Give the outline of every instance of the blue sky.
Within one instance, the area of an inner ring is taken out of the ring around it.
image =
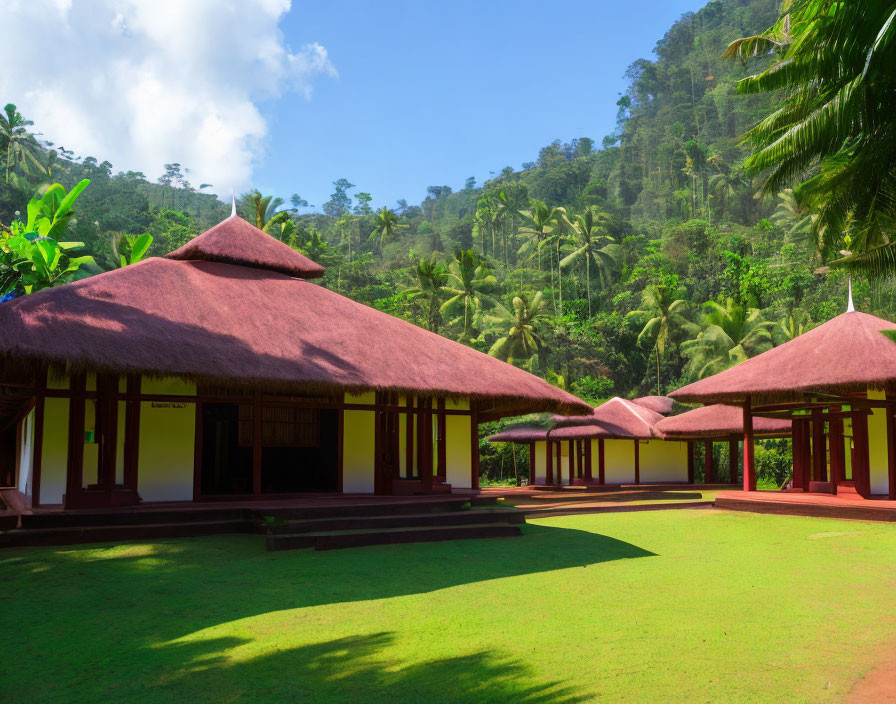
[[[324,46],[340,77],[316,79],[310,101],[295,92],[258,105],[269,126],[265,155],[257,163],[253,181],[262,191],[286,197],[296,191],[318,207],[330,197],[332,181],[343,176],[374,197],[374,205],[392,205],[401,197],[414,204],[424,198],[426,185],[449,185],[456,190],[469,175],[481,182],[493,171],[535,160],[539,149],[553,140],[589,136],[598,142],[614,128],[618,95],[625,90],[624,70],[637,58],[652,57],[653,47],[675,20],[705,4],[698,0],[643,0],[628,2],[569,0],[498,2],[459,0],[440,3],[404,0],[328,0],[319,2],[296,2],[279,23],[288,44],[295,47],[316,41]]]

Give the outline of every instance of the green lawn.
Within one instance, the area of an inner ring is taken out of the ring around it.
[[[692,510],[549,518],[531,522],[523,538],[381,547],[317,553],[308,551],[267,553],[259,536],[231,536],[109,547],[17,549],[0,552],[6,645],[1,674],[5,702],[435,702],[541,704],[584,701],[705,702],[837,701],[868,668],[896,625],[896,528],[892,525]]]

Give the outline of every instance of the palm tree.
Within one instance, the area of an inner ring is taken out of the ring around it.
[[[657,284],[646,287],[642,294],[642,309],[630,312],[627,317],[648,318],[638,338],[638,343],[642,344],[645,340],[652,340],[656,359],[657,396],[661,394],[660,387],[660,360],[676,329],[692,329],[696,327],[682,316],[688,305],[685,299],[673,299],[677,291],[666,285]]]
[[[562,272],[560,266],[562,252],[571,239],[569,232],[572,228],[572,224],[568,218],[566,208],[558,207],[553,209],[557,216],[556,225],[547,233],[542,241],[541,246],[549,249],[552,271],[553,273],[553,257],[556,252],[557,266],[557,277],[559,297],[559,306],[555,304],[556,312],[562,315],[563,305]]]
[[[377,212],[373,230],[368,237],[372,240],[377,241],[378,245],[378,251],[382,254],[383,245],[385,241],[394,238],[398,230],[402,229],[406,229],[410,226],[398,222],[398,215],[393,211],[384,206],[381,211]]]
[[[550,208],[542,201],[533,199],[531,210],[518,212],[526,224],[520,228],[520,232],[528,236],[518,251],[519,255],[526,257],[536,257],[538,264],[538,270],[542,272],[542,250],[548,238],[559,226],[566,210],[560,208]],[[553,252],[549,249],[549,255],[552,292],[554,287],[554,265]]]
[[[284,199],[271,196],[264,196],[256,189],[249,192],[242,197],[243,202],[247,201],[251,204],[254,211],[255,226],[259,229],[270,234],[276,232],[281,224],[290,218],[287,210],[278,212],[278,208],[284,204]]]
[[[701,331],[696,338],[682,343],[681,348],[683,354],[690,359],[684,370],[692,378],[702,378],[716,373],[770,348],[773,343],[770,330],[775,324],[762,319],[761,311],[737,305],[732,298],[728,298],[722,303],[713,301],[703,304],[706,310]]]
[[[713,194],[720,198],[722,202],[722,209],[726,211],[728,201],[739,193],[743,191],[749,186],[749,181],[745,178],[742,169],[728,169],[712,176],[709,180],[709,187]]]
[[[586,270],[586,275],[589,319],[592,312],[591,308],[590,275],[592,265],[596,268],[602,285],[606,285],[609,281],[611,268],[617,264],[618,246],[614,244],[615,240],[606,233],[602,223],[607,219],[604,213],[592,207],[587,209],[583,214],[576,215],[574,221],[570,223],[578,247],[560,262],[561,269],[581,260]]]
[[[539,291],[533,294],[521,294],[513,298],[511,311],[501,306],[496,308],[498,315],[491,315],[486,319],[493,329],[499,330],[503,333],[493,344],[487,354],[512,364],[516,359],[531,360],[537,354],[540,361],[543,347],[543,341],[539,333],[539,326],[546,317],[542,298],[543,294]]]
[[[801,335],[813,327],[808,315],[801,311],[796,311],[790,313],[787,317],[777,323],[774,327],[772,331],[773,336],[777,344],[783,344]]]
[[[774,194],[791,185],[801,201],[819,216],[813,228],[830,232],[825,241],[826,255],[836,254],[841,248],[839,240],[851,224],[853,246],[844,263],[874,268],[874,263],[894,271],[892,251],[865,256],[878,248],[894,249],[889,234],[896,216],[896,151],[893,147],[893,136],[896,131],[896,95],[893,66],[896,61],[896,17],[892,0],[865,0],[861,2],[840,2],[836,0],[794,0],[784,4],[784,12],[773,26],[760,35],[737,40],[729,46],[724,56],[745,60],[774,52],[776,60],[766,70],[738,82],[739,93],[782,92],[779,107],[746,135],[754,151],[744,164],[750,175],[765,174],[764,193]]]
[[[496,277],[488,273],[487,264],[472,250],[457,251],[448,268],[448,280],[443,288],[450,298],[441,305],[440,312],[452,323],[463,322],[463,334],[467,339],[471,339],[472,325],[478,320],[485,302],[495,305],[500,304],[491,294],[497,284]]]
[[[37,156],[41,151],[36,139],[27,131],[27,127],[32,126],[34,121],[25,120],[17,110],[15,104],[6,104],[0,116],[0,152],[5,153],[5,179],[8,184],[10,180],[10,169],[18,165],[27,172],[29,163],[42,172],[48,171]]]
[[[793,189],[787,188],[777,194],[778,202],[775,210],[771,216],[770,221],[784,230],[789,238],[794,241],[810,240],[815,253],[821,256],[825,246],[813,235],[814,225],[817,215],[810,213],[799,202]]]
[[[416,278],[416,285],[403,292],[409,300],[424,299],[427,303],[427,313],[426,326],[430,331],[437,332],[439,327],[440,320],[439,309],[440,302],[444,295],[443,289],[448,281],[448,273],[446,269],[438,260],[437,256],[434,252],[429,259],[421,258],[414,268],[414,274]]]

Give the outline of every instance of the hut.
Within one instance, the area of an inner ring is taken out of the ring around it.
[[[527,372],[354,301],[311,281],[324,275],[322,267],[234,215],[170,254],[0,305],[0,460],[31,507],[62,504],[66,508],[92,508],[145,502],[235,500],[309,493],[412,494],[478,487],[478,423],[531,412],[585,413],[590,406]]]
[[[713,446],[715,442],[727,442],[729,446],[728,482],[734,484],[738,482],[738,468],[739,444],[743,439],[743,414],[739,407],[721,404],[714,404],[697,408],[678,415],[662,419],[656,424],[656,428],[666,440],[685,440],[688,444],[688,472],[689,482],[694,482],[694,446],[696,442],[702,442],[704,451],[704,482],[708,484],[715,483],[718,479],[713,460]],[[772,438],[789,437],[791,433],[791,423],[788,419],[770,418],[755,418],[753,431],[756,438]]]
[[[896,330],[895,323],[854,310],[851,293],[847,312],[783,344],[720,373],[681,388],[670,395],[682,402],[723,403],[741,406],[744,438],[744,491],[756,491],[753,445],[756,417],[791,419],[794,447],[794,488],[805,492],[852,493],[865,498],[880,494],[896,500],[896,423],[893,416],[896,405],[896,345],[882,333]]]

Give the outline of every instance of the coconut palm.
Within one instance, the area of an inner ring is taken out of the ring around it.
[[[382,253],[384,242],[394,238],[398,230],[406,229],[410,226],[398,223],[398,215],[393,211],[384,206],[376,215],[373,231],[369,235],[370,239],[377,242],[379,252]]]
[[[451,297],[440,306],[440,312],[451,323],[463,323],[463,335],[469,340],[472,336],[473,325],[478,324],[485,302],[496,306],[501,304],[491,295],[497,285],[497,279],[489,273],[488,265],[472,250],[457,251],[448,268],[448,280],[443,289]]]
[[[426,328],[436,333],[440,325],[439,305],[444,295],[444,288],[448,281],[448,273],[445,267],[439,261],[434,252],[428,259],[422,257],[413,270],[416,280],[416,285],[408,289],[404,293],[408,300],[422,299],[426,301],[427,312]]]
[[[596,268],[601,283],[605,285],[609,282],[611,270],[616,265],[619,248],[614,239],[607,234],[603,224],[606,218],[604,213],[592,207],[574,218],[570,224],[577,248],[560,262],[560,268],[567,268],[577,262],[582,262],[586,272],[588,307],[589,317],[591,317],[591,294],[590,283],[592,265]]]
[[[559,207],[553,209],[557,216],[556,225],[547,232],[540,246],[549,250],[552,270],[553,272],[553,258],[556,253],[557,267],[557,278],[559,298],[559,305],[556,312],[562,313],[563,303],[562,272],[560,266],[563,251],[572,240],[571,230],[572,226],[565,208]]]
[[[709,179],[709,188],[715,196],[721,200],[723,210],[726,209],[728,202],[739,193],[742,192],[749,187],[749,181],[745,178],[742,170],[738,169],[728,169],[714,175]]]
[[[783,344],[801,335],[813,326],[807,314],[801,311],[794,311],[774,326],[772,330],[772,334],[776,344]]]
[[[543,295],[541,291],[530,294],[520,294],[512,299],[512,311],[502,306],[497,307],[493,313],[486,317],[486,322],[494,330],[499,330],[502,334],[493,344],[487,354],[511,363],[515,360],[532,360],[536,354],[541,358],[540,354],[544,344],[539,333],[539,327],[546,317],[543,301]]]
[[[4,154],[5,166],[5,179],[8,184],[10,180],[10,173],[17,165],[27,172],[31,171],[29,165],[41,172],[46,172],[46,168],[37,157],[41,150],[37,140],[26,129],[33,125],[33,121],[25,120],[17,110],[15,104],[6,104],[0,116],[0,153]]]
[[[799,203],[798,199],[793,189],[788,188],[782,190],[777,196],[778,202],[775,210],[771,216],[770,221],[784,230],[789,238],[794,241],[809,240],[817,254],[821,254],[823,246],[813,235],[813,226],[817,216],[811,213]]]
[[[771,333],[774,323],[762,320],[761,310],[737,305],[731,297],[721,302],[712,301],[704,304],[706,313],[702,322],[702,329],[696,338],[682,343],[681,351],[689,360],[685,368],[686,374],[692,378],[702,378],[714,374],[771,348],[773,343]]]
[[[657,395],[661,395],[660,386],[660,359],[676,331],[686,329],[691,330],[697,327],[685,319],[683,314],[689,303],[683,299],[675,299],[676,290],[666,285],[652,285],[645,288],[642,294],[642,309],[630,312],[627,317],[647,319],[638,337],[638,343],[642,344],[646,341],[652,342],[656,363],[656,385]]]
[[[724,55],[744,60],[773,53],[776,59],[765,71],[741,80],[737,87],[740,93],[783,92],[779,107],[746,135],[754,150],[744,165],[750,175],[765,174],[764,193],[773,194],[793,185],[800,200],[818,215],[814,229],[831,233],[824,239],[825,255],[835,255],[841,248],[839,240],[851,223],[853,244],[845,262],[873,266],[875,258],[863,258],[878,247],[894,248],[889,236],[896,218],[896,151],[893,139],[896,129],[896,14],[892,0],[864,0],[860,2],[841,2],[837,0],[794,0],[783,4],[784,11],[776,23],[761,35],[739,39],[731,44]],[[876,255],[880,264],[894,271],[892,252]]]
[[[271,196],[264,196],[256,189],[245,194],[242,198],[244,202],[248,201],[253,210],[254,223],[257,228],[270,234],[277,232],[281,224],[289,219],[289,213],[285,211],[278,211],[278,208],[284,204],[284,199]]]

